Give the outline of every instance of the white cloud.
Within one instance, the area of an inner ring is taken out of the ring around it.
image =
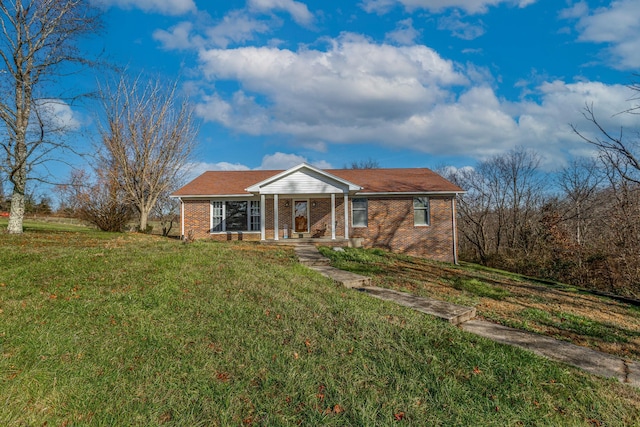
[[[371,13],[385,14],[395,6],[399,2],[396,0],[364,0],[359,4],[366,12]]]
[[[332,165],[328,162],[323,160],[313,161],[309,161],[306,157],[290,153],[275,152],[277,153],[270,154],[263,156],[260,166],[256,167],[255,170],[285,170],[303,163],[307,163],[312,165],[321,169],[333,169]],[[207,171],[239,171],[252,170],[249,166],[243,164],[237,163],[219,162],[215,163],[199,162],[192,162],[184,168],[188,171],[189,179],[192,179]]]
[[[410,45],[414,44],[416,39],[420,36],[420,32],[413,27],[413,23],[411,18],[409,18],[398,22],[397,26],[395,30],[386,34],[385,39],[389,41],[394,42],[400,45]]]
[[[211,163],[203,162],[193,162],[186,165],[184,169],[186,172],[185,180],[189,181],[199,176],[203,173],[209,171],[238,171],[249,170],[250,168],[244,165],[237,163],[234,164],[226,162]]]
[[[406,149],[438,155],[461,154],[481,159],[521,146],[535,149],[545,157],[547,167],[559,166],[567,152],[583,150],[585,145],[569,126],[574,124],[586,132],[593,132],[582,114],[586,102],[591,103],[606,126],[622,125],[630,127],[632,118],[613,115],[629,106],[630,90],[624,86],[589,82],[542,81],[537,87],[525,87],[527,97],[520,101],[510,102],[498,97],[492,88],[493,78],[488,71],[470,65],[463,67],[445,59],[426,46],[403,47],[378,44],[348,33],[331,42],[326,51],[306,49],[295,51],[268,47],[203,50],[200,56],[202,71],[218,88],[223,81],[235,81],[241,88],[233,93],[210,92],[198,107],[198,114],[208,121],[217,122],[239,133],[276,136],[297,147],[326,149],[326,145],[372,143],[395,149]],[[281,153],[265,159],[264,164],[291,158]],[[291,163],[299,163],[300,158],[292,158]]]
[[[571,8],[562,11],[560,16],[564,18],[578,18],[577,28],[580,33],[578,41],[606,44],[607,62],[617,68],[635,70],[640,68],[640,3],[636,0],[619,0],[610,2],[608,7],[598,8],[592,11],[582,2],[575,5]]]
[[[201,13],[195,21],[185,21],[171,27],[167,30],[163,29],[154,30],[153,38],[161,43],[163,48],[169,50],[194,50],[213,47],[227,48],[230,44],[241,45],[255,40],[257,35],[270,33],[275,27],[279,27],[283,24],[278,18],[272,17],[265,19],[260,19],[246,10],[231,10],[223,18],[214,24],[211,23],[211,17],[205,13]]]
[[[294,154],[290,154],[279,152],[270,155],[266,155],[263,157],[261,165],[258,169],[265,170],[275,170],[288,169],[302,163],[309,163],[321,169],[328,169],[332,168],[331,164],[323,160],[314,162],[309,162],[307,158]]]
[[[70,105],[63,101],[58,99],[43,99],[38,101],[38,105],[37,108],[42,118],[48,122],[47,124],[51,127],[53,131],[58,132],[74,131],[79,129],[82,123],[79,117],[72,109]]]
[[[94,3],[100,6],[108,7],[113,6],[128,9],[135,8],[140,9],[146,12],[155,12],[168,15],[181,15],[190,12],[195,12],[197,9],[193,0],[93,0]]]
[[[438,29],[450,31],[453,36],[465,40],[472,40],[482,36],[485,32],[484,25],[480,22],[476,24],[473,24],[463,21],[461,15],[458,11],[454,11],[451,15],[443,17],[438,20]]]
[[[262,12],[269,12],[273,10],[281,10],[289,13],[296,23],[307,26],[313,23],[314,17],[312,13],[308,10],[307,6],[303,3],[291,0],[249,0],[248,5],[251,10]]]
[[[570,7],[560,11],[559,16],[562,19],[576,19],[584,16],[588,13],[589,7],[586,1],[581,1],[574,4]]]
[[[242,11],[232,11],[224,17],[222,21],[216,25],[207,29],[205,33],[214,46],[226,47],[231,43],[242,43],[253,40],[255,34],[261,34],[271,32],[271,27],[268,22],[256,19]]]
[[[193,23],[184,21],[172,27],[168,30],[157,30],[153,32],[153,38],[161,43],[164,49],[171,50],[187,50],[203,45],[203,39],[192,37]]]
[[[366,12],[387,13],[395,3],[401,3],[407,10],[424,9],[433,12],[441,12],[447,9],[459,9],[464,11],[469,14],[481,14],[486,13],[489,7],[504,4],[523,8],[536,2],[536,0],[365,0],[360,4]]]

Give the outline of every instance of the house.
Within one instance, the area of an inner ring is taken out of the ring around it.
[[[449,262],[457,262],[456,198],[463,190],[429,169],[422,168],[400,169],[346,169],[322,170],[304,163],[284,171],[257,170],[245,171],[207,171],[171,195],[181,201],[181,235],[198,239],[274,241],[304,238],[313,241],[369,247],[381,247],[392,251]]]

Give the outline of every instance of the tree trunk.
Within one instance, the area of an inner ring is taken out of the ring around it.
[[[10,179],[13,186],[9,221],[8,224],[8,233],[13,234],[19,234],[23,233],[23,220],[25,212],[25,194],[27,178],[26,166],[23,160],[18,166],[14,174]],[[26,147],[24,143],[19,140],[16,143],[16,148],[15,157],[20,160],[26,159]],[[18,136],[19,137],[23,136],[20,132]],[[24,136],[22,140],[24,142]]]
[[[144,233],[147,231],[148,217],[149,213],[147,209],[146,211],[144,208],[140,210],[140,216],[139,231]]]
[[[23,188],[18,188],[19,186],[15,183],[12,195],[9,221],[7,231],[11,234],[19,234],[23,233],[23,219],[25,211],[25,206],[24,185],[20,186]]]

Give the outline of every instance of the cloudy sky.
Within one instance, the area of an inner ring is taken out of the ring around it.
[[[592,130],[582,115],[585,104],[592,105],[606,126],[633,127],[633,117],[614,114],[631,106],[633,93],[626,87],[640,70],[640,0],[358,0],[353,2],[329,0],[93,0],[106,9],[106,28],[97,43],[115,61],[132,71],[181,79],[183,90],[191,96],[202,122],[197,169],[285,168],[304,161],[323,167],[343,167],[352,161],[375,159],[384,167],[413,167],[466,166],[521,145],[538,151],[548,169],[558,168],[571,157],[586,154],[591,149],[572,132],[570,123],[587,133]]]

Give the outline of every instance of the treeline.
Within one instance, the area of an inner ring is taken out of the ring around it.
[[[445,172],[448,178],[467,191],[458,201],[460,259],[527,275],[559,281],[577,286],[634,297],[640,297],[640,183],[630,178],[629,168],[624,168],[626,175],[621,172],[621,158],[614,165],[610,156],[575,161],[556,173],[544,173],[540,167],[540,158],[537,153],[523,149],[516,149],[504,154],[495,156],[481,163],[477,167]]]

